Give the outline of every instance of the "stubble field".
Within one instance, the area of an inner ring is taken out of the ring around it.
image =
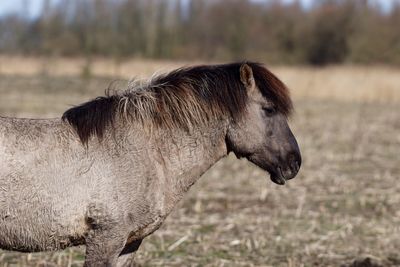
[[[272,70],[291,88],[296,110],[289,123],[298,140],[303,155],[303,166],[298,176],[283,187],[272,183],[267,174],[244,160],[238,160],[232,155],[219,162],[193,187],[158,231],[144,241],[136,256],[139,266],[347,266],[400,266],[400,70],[381,66],[369,67],[332,67],[321,69],[273,66]],[[102,94],[109,84],[117,79],[147,76],[158,70],[165,71],[188,63],[155,62],[134,60],[117,64],[106,60],[97,60],[88,65],[82,60],[31,59],[0,57],[0,114],[4,116],[45,117],[57,117],[70,106]],[[85,247],[52,253],[24,254],[0,251],[0,266],[82,266]]]

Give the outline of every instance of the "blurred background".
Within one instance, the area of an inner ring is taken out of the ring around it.
[[[230,156],[217,164],[196,184],[159,230],[145,240],[136,257],[139,266],[325,266],[364,267],[400,266],[400,122],[400,0],[390,0],[162,0],[14,0],[0,2],[0,115],[36,118],[59,117],[67,108],[102,94],[115,80],[122,89],[129,79],[147,77],[156,72],[165,72],[184,65],[221,63],[247,59],[264,63],[290,87],[296,111],[290,120],[290,124],[299,142],[304,160],[300,175],[283,187],[272,184],[267,174],[248,163]],[[84,247],[53,253],[24,254],[0,251],[0,266],[82,266]]]
[[[321,65],[343,63],[357,63],[368,64],[377,63],[400,64],[399,30],[400,20],[400,0],[323,0],[317,1],[307,0],[287,1],[269,0],[173,0],[167,1],[155,0],[15,0],[2,2],[0,12],[1,17],[0,30],[0,49],[2,53],[40,56],[82,56],[87,57],[102,56],[121,61],[129,57],[160,59],[207,60],[236,60],[244,58],[283,64],[304,64]]]

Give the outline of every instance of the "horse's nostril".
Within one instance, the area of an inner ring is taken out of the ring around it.
[[[296,176],[300,169],[301,163],[301,158],[299,154],[300,153],[293,152],[289,154],[286,159],[286,167],[284,173],[285,178],[290,179],[294,178]]]

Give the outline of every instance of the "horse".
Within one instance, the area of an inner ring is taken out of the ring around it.
[[[108,91],[105,95],[67,110],[61,118],[49,119],[0,118],[0,249],[24,252],[54,251],[77,245],[86,245],[84,266],[131,266],[134,253],[139,247],[143,239],[158,229],[176,204],[205,171],[222,158],[233,152],[237,158],[245,158],[267,172],[273,182],[282,185],[297,175],[301,164],[301,156],[298,144],[286,121],[294,109],[287,87],[262,64],[254,62],[237,62],[227,64],[184,67],[154,77],[146,82],[132,82],[123,90]]]

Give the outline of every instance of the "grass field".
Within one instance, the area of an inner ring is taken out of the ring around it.
[[[351,67],[347,66],[321,69],[282,67],[271,68],[292,88],[296,111],[290,123],[300,145],[304,161],[299,175],[283,187],[273,184],[265,173],[244,160],[240,161],[231,156],[217,163],[190,191],[158,231],[146,239],[137,254],[137,262],[142,266],[332,266],[358,267],[400,266],[400,70],[383,67]],[[72,104],[77,104],[102,93],[115,78],[143,77],[157,70],[168,70],[182,63],[152,62],[126,62],[107,69],[107,61],[101,60],[92,63],[89,71],[85,69],[83,61],[55,61],[48,65],[45,60],[2,58],[0,62],[0,115],[38,117],[57,117]],[[24,254],[0,251],[0,266],[82,266],[84,248],[74,248],[65,251],[54,253]]]

